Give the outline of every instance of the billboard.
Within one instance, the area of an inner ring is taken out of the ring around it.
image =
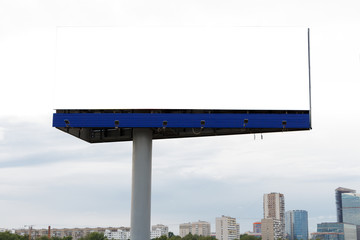
[[[163,26],[145,26],[131,27],[124,27],[58,27],[57,32],[56,63],[56,76],[54,92],[54,109],[256,109],[309,109],[308,55],[307,28],[273,27],[251,27]]]

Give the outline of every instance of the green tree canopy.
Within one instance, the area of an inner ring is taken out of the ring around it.
[[[49,238],[46,236],[43,236],[36,238],[36,240],[49,240]],[[50,239],[54,240],[53,238]]]
[[[153,239],[154,240],[168,240],[168,237],[164,235],[161,236]]]
[[[261,240],[261,238],[260,237],[252,236],[245,234],[240,236],[240,240]]]
[[[28,235],[24,235],[22,236],[17,234],[13,234],[7,231],[5,232],[1,232],[0,235],[0,240],[27,240],[29,239]]]
[[[104,235],[103,233],[93,232],[89,234],[84,237],[83,237],[78,240],[107,240],[107,239]]]
[[[8,232],[1,232],[0,235],[0,240],[29,240],[29,235],[21,235],[15,234]],[[51,237],[51,239],[49,240],[72,240],[72,237],[62,237],[64,238],[56,237]],[[39,236],[41,237],[37,237],[36,240],[48,240],[50,239],[46,236]],[[34,237],[33,235],[32,237]]]
[[[176,235],[174,235],[170,237],[169,240],[181,240],[181,237]]]
[[[206,236],[192,235],[190,232],[189,234],[182,238],[179,236],[173,235],[172,233],[172,236],[168,238],[166,236],[162,236],[158,238],[152,239],[155,240],[217,240],[214,237]]]

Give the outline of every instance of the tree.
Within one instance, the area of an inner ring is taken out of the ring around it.
[[[245,234],[240,236],[240,240],[260,240],[261,238],[254,236],[252,236]]]
[[[181,237],[179,236],[174,235],[170,237],[169,240],[181,240]]]
[[[29,235],[20,235],[11,233],[7,231],[5,232],[1,232],[0,235],[0,240],[29,240]],[[55,237],[51,237],[50,240],[72,240],[72,237],[70,236],[61,238],[59,237],[53,236]],[[41,237],[36,237],[36,240],[48,240],[50,239],[46,236],[39,236]],[[90,240],[98,240],[96,239],[87,239]],[[108,239],[104,239],[102,240],[106,240]]]
[[[36,240],[48,240],[50,239],[46,236],[43,236],[36,238]]]
[[[207,236],[199,236],[198,240],[216,240],[216,238],[215,237]]]
[[[84,237],[83,237],[78,240],[107,240],[107,238],[103,235],[105,234],[97,232],[93,232],[89,234]]]
[[[29,236],[27,235],[20,235],[11,233],[7,231],[5,232],[1,232],[0,235],[0,240],[28,240],[29,238]]]
[[[166,235],[162,235],[162,236],[152,239],[154,240],[168,240],[168,237]]]
[[[184,237],[181,239],[186,240],[197,240],[196,234],[194,237],[190,232],[189,234],[188,234]]]
[[[55,236],[54,236],[49,239],[51,240],[72,240],[72,237],[70,236],[64,236],[63,238]],[[42,240],[49,240],[48,237],[44,236],[43,236],[39,239]],[[38,238],[35,240],[39,240]]]
[[[217,240],[213,237],[207,236],[201,236],[194,234],[196,235],[193,235],[190,233],[183,238],[181,239],[186,240]]]
[[[1,232],[0,235],[0,240],[28,240],[29,238],[29,236],[27,235],[20,235],[11,233],[7,231],[5,232]]]

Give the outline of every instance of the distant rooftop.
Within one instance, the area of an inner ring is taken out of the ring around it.
[[[356,190],[351,189],[342,187],[338,187],[335,191],[337,192],[352,193],[356,193]]]

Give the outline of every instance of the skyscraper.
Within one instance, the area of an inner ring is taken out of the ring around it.
[[[343,222],[343,218],[342,203],[342,194],[345,193],[356,193],[356,191],[355,190],[341,187],[340,187],[335,190],[336,207],[337,213],[337,222]]]
[[[269,194],[264,194],[263,201],[264,219],[271,219],[276,220],[273,225],[275,229],[274,228],[274,233],[277,233],[278,237],[276,238],[285,238],[285,204],[284,195],[280,193],[271,193]]]
[[[231,240],[240,238],[240,228],[239,224],[236,223],[236,218],[228,217],[230,216],[224,216],[224,215],[221,217],[217,217],[216,220],[216,239],[221,240]]]
[[[352,193],[343,193],[342,196],[342,214],[343,222],[345,223],[349,223],[357,225],[360,225],[360,194]]]
[[[304,239],[302,240],[308,239],[308,215],[307,211],[303,210],[290,210],[285,213],[285,222],[286,238],[290,240],[299,240]]]
[[[335,191],[337,214],[337,216],[338,222],[345,223],[353,224],[356,225],[357,231],[357,240],[360,240],[360,194],[356,194],[356,191],[351,189],[340,187],[335,190]]]

